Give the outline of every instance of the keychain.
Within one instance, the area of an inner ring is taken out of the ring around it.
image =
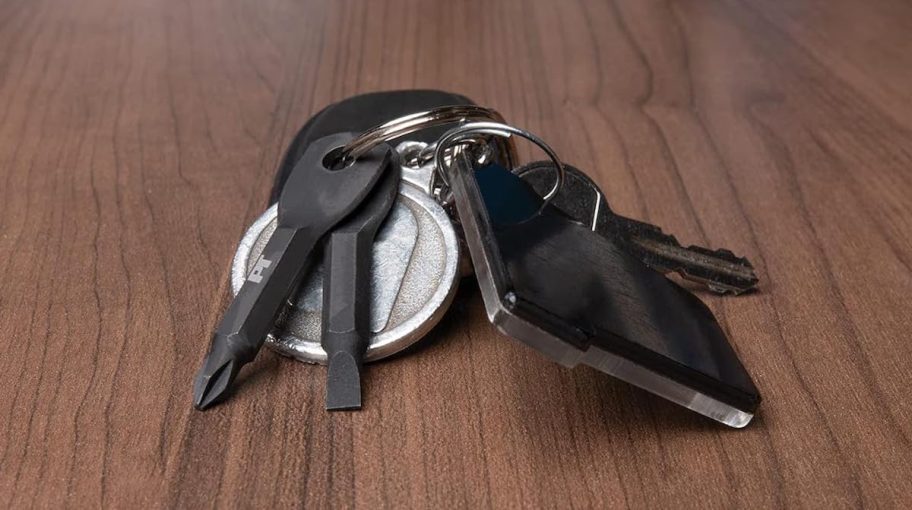
[[[359,96],[325,109],[300,131],[280,167],[273,196],[280,198],[245,233],[232,264],[232,288],[238,302],[257,281],[276,277],[262,261],[273,263],[269,250],[278,232],[288,231],[281,212],[306,202],[314,217],[300,218],[293,228],[319,233],[320,249],[296,262],[301,272],[282,284],[283,301],[257,302],[255,314],[272,320],[258,341],[283,354],[311,363],[326,363],[333,352],[327,383],[327,409],[356,409],[361,406],[360,364],[392,355],[420,340],[445,314],[461,277],[473,270],[490,320],[500,331],[568,367],[584,363],[735,428],[748,424],[761,398],[709,309],[696,297],[663,275],[672,271],[720,293],[736,294],[752,290],[758,281],[749,262],[727,251],[684,246],[655,226],[613,214],[599,188],[580,170],[563,164],[554,151],[537,136],[505,123],[496,111],[470,104],[464,97],[433,91],[405,91]],[[233,359],[221,325],[195,387],[195,404],[202,409],[220,399],[241,366],[255,355],[252,339]],[[351,198],[351,190],[338,191],[344,175],[370,164],[377,174],[363,186],[372,190]],[[550,160],[517,167],[514,144],[516,138],[531,140]],[[373,127],[364,124],[397,105],[404,109],[423,105],[424,111],[397,115]],[[319,137],[333,130],[360,131],[358,135]],[[308,190],[288,187],[307,179]],[[323,184],[312,175],[334,174]],[[388,163],[374,162],[381,153],[389,154]],[[238,307],[233,302],[224,322]]]

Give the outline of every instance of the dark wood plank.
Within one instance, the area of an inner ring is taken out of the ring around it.
[[[0,507],[207,507],[212,506],[559,507],[908,506],[912,501],[912,404],[906,384],[912,365],[910,294],[912,269],[912,7],[906,2],[797,1],[437,2],[150,1],[0,1],[0,477]],[[467,281],[446,319],[415,353],[378,364],[368,370],[366,409],[353,415],[322,411],[324,371],[264,353],[243,376],[247,380],[231,403],[201,414],[190,407],[190,383],[227,296],[229,260],[245,225],[262,210],[281,150],[302,122],[327,103],[365,91],[420,87],[449,89],[500,109],[511,122],[538,132],[603,185],[615,210],[661,224],[687,242],[729,247],[755,261],[762,279],[761,293],[732,299],[699,294],[715,310],[765,397],[758,419],[747,429],[734,432],[588,369],[566,371],[497,334],[486,321],[478,292]]]

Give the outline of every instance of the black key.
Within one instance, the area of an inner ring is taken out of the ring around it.
[[[327,167],[332,164],[332,152],[354,138],[353,134],[336,134],[314,141],[295,166],[279,198],[277,227],[250,275],[224,315],[212,339],[212,344],[194,384],[194,406],[205,409],[223,398],[242,366],[254,359],[269,332],[275,327],[277,318],[299,286],[315,246],[328,231],[363,202],[383,173],[391,167],[391,148],[384,143],[349,166],[338,170]]]
[[[376,187],[372,194],[350,217],[346,219],[327,236],[324,263],[322,322],[322,345],[327,354],[327,371],[326,410],[349,410],[361,408],[361,371],[363,358],[369,342],[371,333],[370,323],[372,246],[378,229],[388,214],[398,194],[400,171],[396,163]]]
[[[758,279],[751,264],[746,258],[740,257],[725,249],[714,250],[698,246],[683,247],[674,236],[665,233],[657,226],[615,214],[609,207],[600,189],[591,179],[578,169],[565,164],[566,176],[563,186],[552,202],[554,206],[591,229],[614,240],[620,247],[652,268],[664,274],[675,271],[684,278],[704,285],[712,291],[722,294],[738,294],[752,290],[757,286]],[[547,192],[553,184],[554,167],[550,160],[528,164],[518,169],[515,173],[541,194]]]
[[[567,367],[584,363],[735,428],[748,424],[760,400],[760,395],[710,310],[701,301],[621,248],[615,239],[597,234],[550,205],[537,215],[541,202],[534,190],[505,169],[491,165],[474,173],[469,159],[461,154],[448,172],[459,215],[489,318],[501,331],[534,348]]]

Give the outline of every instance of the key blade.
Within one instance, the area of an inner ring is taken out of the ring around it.
[[[737,256],[729,250],[724,249],[712,250],[698,246],[682,247],[674,236],[662,233],[658,228],[648,225],[649,229],[642,229],[628,237],[628,242],[639,251],[638,255],[647,265],[663,273],[676,272],[686,279],[705,285],[715,292],[737,295],[754,289],[759,281],[751,264],[746,258]],[[629,220],[617,216],[616,220]]]
[[[750,262],[745,258],[737,256],[725,249],[713,250],[698,246],[683,247],[674,236],[665,233],[657,226],[615,214],[608,206],[602,192],[595,182],[580,170],[565,164],[566,176],[563,187],[551,203],[561,211],[591,229],[618,242],[621,247],[655,270],[664,274],[675,272],[681,275],[684,279],[702,284],[714,292],[737,295],[754,289],[759,281]],[[529,164],[517,170],[517,174],[541,195],[548,191],[553,184],[553,164],[547,161]]]

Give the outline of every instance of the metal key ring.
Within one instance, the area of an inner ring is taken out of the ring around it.
[[[422,130],[442,125],[461,122],[484,121],[504,122],[504,118],[495,110],[489,108],[473,105],[454,105],[441,107],[400,117],[365,131],[343,147],[339,155],[341,161],[350,161],[358,158],[378,145],[399,137]]]
[[[509,138],[512,134],[527,139],[544,151],[555,165],[556,173],[555,183],[550,191],[542,197],[542,210],[555,197],[562,187],[565,176],[564,166],[554,150],[538,136],[519,128],[498,122],[470,122],[453,128],[447,132],[438,140],[434,154],[435,171],[432,176],[431,189],[435,186],[436,177],[440,178],[445,186],[449,189],[449,182],[443,170],[446,166],[445,150],[469,139],[478,134],[485,134]]]

